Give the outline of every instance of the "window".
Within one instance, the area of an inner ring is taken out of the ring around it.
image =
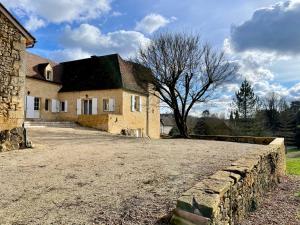
[[[40,99],[36,97],[34,99],[34,110],[39,110],[40,108]]]
[[[92,113],[92,101],[91,99],[89,100],[83,100],[83,114],[86,115],[91,115]]]
[[[135,96],[135,104],[134,108],[135,106],[135,111],[140,111],[140,97],[139,96]]]
[[[142,108],[142,106],[141,108],[142,102],[140,101],[142,101],[140,96],[136,96],[132,95],[131,98],[131,111],[137,111],[141,112]]]
[[[50,103],[49,99],[45,99],[45,111],[49,111],[49,103]]]
[[[109,111],[109,99],[103,99],[103,110],[104,112]]]
[[[111,98],[109,99],[103,99],[103,111],[106,112],[114,112],[115,110],[115,100]]]
[[[63,100],[60,104],[60,110],[61,112],[65,112],[65,102]]]
[[[52,80],[52,71],[48,70],[46,72],[46,80]]]

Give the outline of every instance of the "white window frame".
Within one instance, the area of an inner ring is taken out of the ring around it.
[[[90,114],[95,115],[99,114],[98,113],[98,99],[96,98],[92,98],[92,113]]]
[[[92,114],[96,112],[93,112],[93,99],[82,99],[82,108],[81,106],[82,110],[82,114],[85,115],[94,115]],[[84,105],[86,101],[87,103],[86,113],[85,111],[85,107]]]
[[[77,112],[77,115],[81,115],[82,113],[82,100],[81,99],[77,99],[77,110],[76,108]]]
[[[142,100],[141,96],[137,95],[132,95],[131,98],[131,111],[133,112],[137,111],[138,112],[142,112]]]
[[[115,112],[115,99],[113,98],[104,98],[102,99],[103,107],[103,112]],[[104,103],[106,102],[107,104]]]

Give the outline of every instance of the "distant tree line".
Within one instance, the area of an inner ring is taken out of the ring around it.
[[[283,98],[273,92],[261,99],[255,95],[254,91],[250,83],[246,80],[244,80],[238,92],[235,93],[235,97],[232,106],[232,110],[230,113],[230,127],[237,133],[241,135],[270,136],[280,136],[285,138],[287,144],[300,146],[300,101],[295,101],[290,104]]]
[[[222,135],[245,136],[265,136],[284,137],[287,145],[295,145],[300,147],[300,101],[287,102],[286,99],[273,92],[270,93],[263,98],[259,98],[255,93],[250,83],[246,80],[244,80],[241,85],[240,89],[235,94],[230,113],[229,119],[225,119],[224,117],[214,113],[212,113],[207,109],[202,112],[201,118],[197,117],[188,116],[187,121],[187,129],[189,134],[198,135]],[[170,133],[171,136],[178,136],[181,134],[175,124]],[[174,116],[169,113],[170,118]]]

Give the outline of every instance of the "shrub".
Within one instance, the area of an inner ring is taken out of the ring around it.
[[[180,135],[179,131],[177,127],[173,127],[170,131],[169,134],[171,137],[175,137]]]

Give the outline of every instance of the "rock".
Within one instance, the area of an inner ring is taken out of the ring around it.
[[[15,128],[11,130],[8,130],[0,131],[0,152],[15,150],[17,150],[23,147],[25,147],[25,141],[24,132],[25,132],[24,128]]]

